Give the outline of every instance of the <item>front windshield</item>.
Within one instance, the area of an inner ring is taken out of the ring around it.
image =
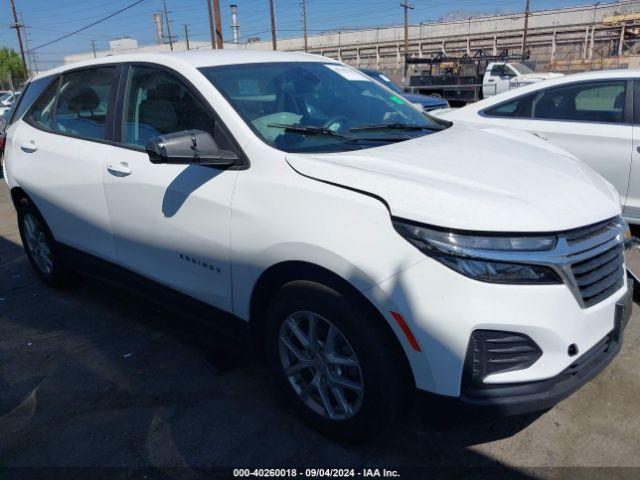
[[[314,62],[281,62],[273,63],[233,65],[201,68],[202,72],[227,99],[259,137],[271,146],[287,152],[325,152],[346,151],[373,147],[426,135],[445,128],[446,123],[425,115],[396,93],[381,86],[359,71],[339,64]]]
[[[534,71],[530,68],[523,64],[519,63],[512,63],[511,66],[520,74],[525,74],[534,73]]]
[[[403,94],[402,90],[391,80],[387,76],[380,72],[374,71],[365,71],[365,73],[384,84],[384,85],[398,93]]]

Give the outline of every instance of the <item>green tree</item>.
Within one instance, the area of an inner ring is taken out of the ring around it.
[[[8,47],[2,47],[0,50],[0,79],[5,87],[9,87],[9,73],[11,75],[15,89],[16,88],[23,83],[26,79],[27,74],[22,63],[21,58],[16,51]]]

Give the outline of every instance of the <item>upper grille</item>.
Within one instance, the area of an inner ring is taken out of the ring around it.
[[[584,307],[590,307],[609,297],[624,285],[624,249],[621,237],[621,221],[618,217],[607,221],[561,234],[559,238],[564,238],[567,243],[567,256],[574,282],[574,287],[580,294]]]

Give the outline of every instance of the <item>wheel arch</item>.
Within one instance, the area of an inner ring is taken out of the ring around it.
[[[318,283],[334,289],[357,303],[361,308],[370,313],[371,317],[387,336],[393,347],[394,352],[401,361],[403,371],[415,387],[415,378],[411,366],[398,337],[378,308],[350,282],[339,275],[319,265],[304,261],[284,261],[271,266],[260,275],[252,291],[250,303],[250,324],[257,351],[262,355],[262,340],[264,333],[265,313],[269,303],[279,289],[289,283],[297,281],[309,281]]]
[[[18,208],[17,207],[18,203],[23,199],[27,199],[28,200],[33,204],[33,203],[27,193],[20,187],[17,186],[10,189],[12,190],[10,191],[12,200],[14,207]]]

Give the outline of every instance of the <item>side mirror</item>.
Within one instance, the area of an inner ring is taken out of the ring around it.
[[[238,159],[237,155],[233,152],[220,149],[210,133],[198,130],[186,130],[152,138],[148,142],[145,149],[149,156],[150,161],[155,164],[195,164],[216,167],[226,167],[234,165]]]

